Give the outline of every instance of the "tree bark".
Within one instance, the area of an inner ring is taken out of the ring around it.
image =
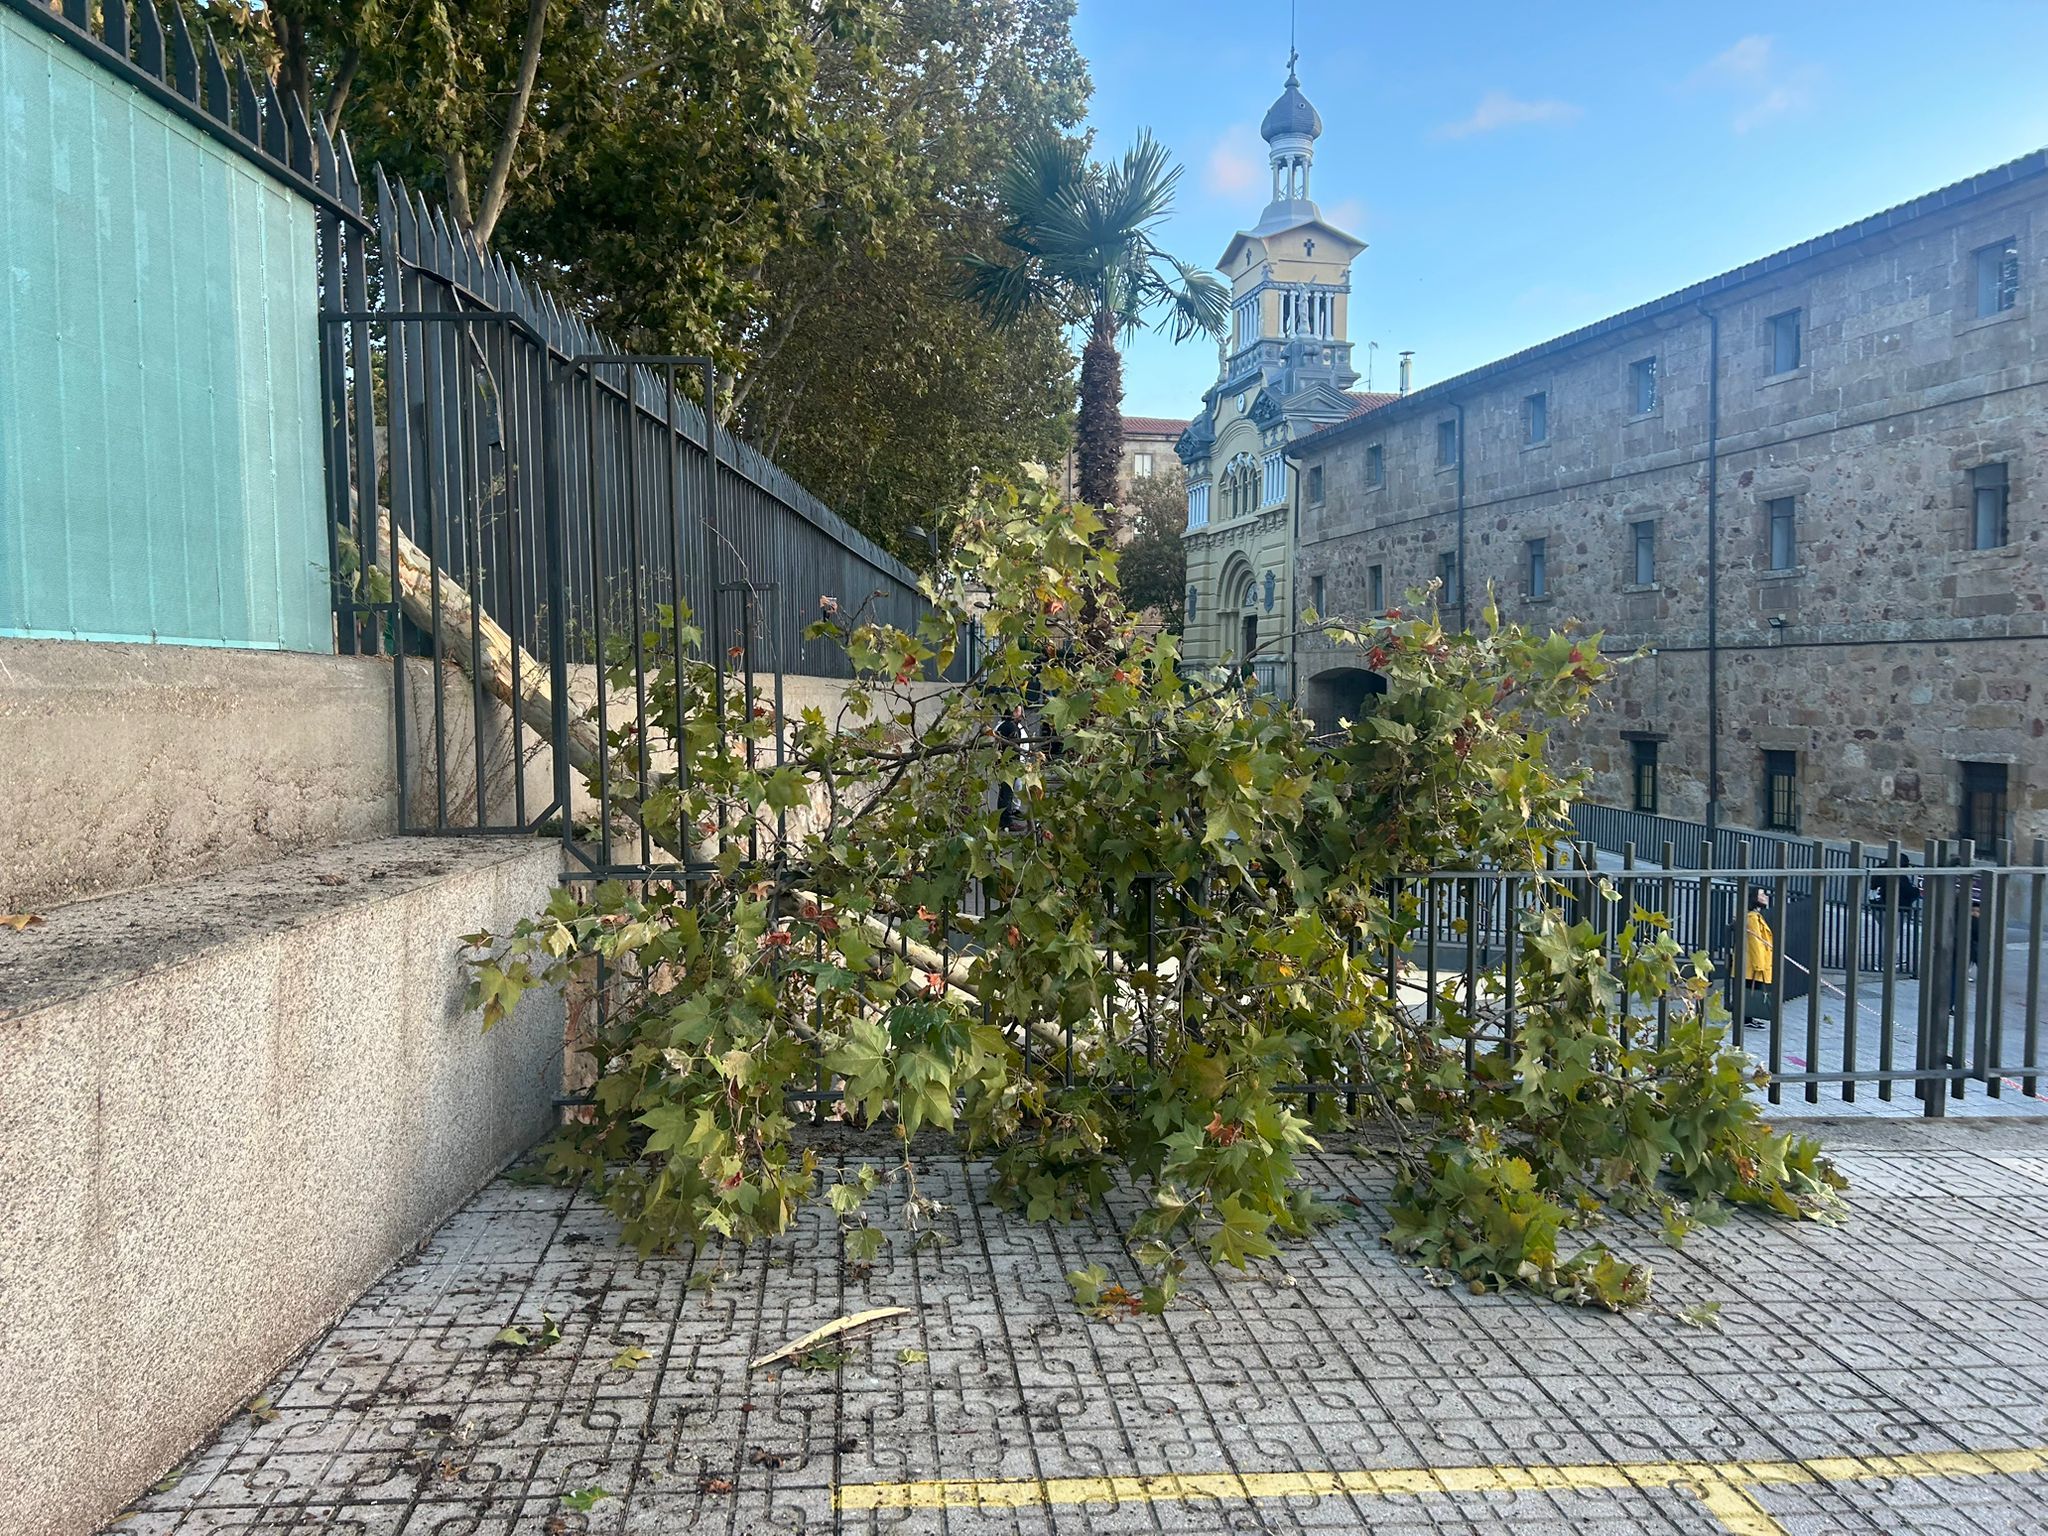
[[[322,112],[329,136],[339,135],[341,119],[361,58],[360,48],[349,47],[330,84],[328,100]]]
[[[486,182],[474,229],[478,241],[487,245],[507,199],[509,178],[517,144],[534,89],[545,28],[547,0],[530,0],[517,86]]]
[[[1121,530],[1122,514],[1116,504],[1123,446],[1121,364],[1116,344],[1115,316],[1103,311],[1096,316],[1082,356],[1076,445],[1079,499],[1088,505],[1104,509],[1112,542]]]

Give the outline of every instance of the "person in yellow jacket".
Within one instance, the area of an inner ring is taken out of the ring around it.
[[[1745,933],[1744,978],[1747,983],[1769,985],[1774,977],[1774,935],[1765,914],[1769,906],[1769,893],[1764,887],[1751,889],[1748,910],[1745,917]]]

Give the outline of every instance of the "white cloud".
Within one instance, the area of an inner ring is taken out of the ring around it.
[[[1488,91],[1468,118],[1439,127],[1436,134],[1439,138],[1459,139],[1515,127],[1570,122],[1583,115],[1583,109],[1575,104],[1557,99],[1522,100],[1501,91]]]
[[[1235,197],[1259,188],[1269,175],[1265,146],[1250,125],[1240,123],[1230,127],[1212,148],[1205,166],[1203,181],[1206,192],[1221,197]]]
[[[1341,230],[1354,234],[1361,234],[1367,222],[1367,211],[1362,201],[1355,197],[1347,197],[1324,211],[1327,220]]]
[[[1811,106],[1820,74],[1816,67],[1785,60],[1772,36],[1750,33],[1697,69],[1687,82],[1692,88],[1722,92],[1734,99],[1735,109],[1729,123],[1736,134],[1745,134],[1774,118],[1795,114]]]
[[[1773,67],[1776,41],[1768,35],[1752,34],[1744,37],[1703,66],[1697,76],[1704,80],[1753,81],[1765,77]]]

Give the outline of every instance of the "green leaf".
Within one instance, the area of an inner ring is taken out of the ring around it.
[[[778,812],[809,804],[809,795],[803,772],[792,766],[785,766],[775,770],[765,778],[763,785],[766,804]]]
[[[494,1337],[491,1342],[492,1347],[527,1349],[531,1347],[532,1340],[528,1331],[517,1326],[508,1326],[501,1329]]]
[[[1106,1269],[1099,1265],[1093,1265],[1068,1273],[1067,1278],[1077,1305],[1084,1310],[1092,1309],[1099,1305],[1103,1293],[1110,1283]]]
[[[899,1350],[897,1358],[899,1363],[907,1365],[925,1363],[929,1360],[928,1352],[923,1349],[907,1347]]]
[[[1686,1327],[1715,1332],[1722,1331],[1720,1313],[1723,1304],[1719,1301],[1708,1301],[1683,1309],[1676,1314],[1678,1321]]]
[[[592,1485],[581,1489],[565,1493],[562,1497],[562,1502],[570,1509],[579,1513],[586,1513],[601,1501],[615,1496],[600,1486]]]
[[[652,1355],[648,1349],[638,1346],[629,1346],[620,1350],[613,1358],[611,1365],[614,1370],[634,1370]]]

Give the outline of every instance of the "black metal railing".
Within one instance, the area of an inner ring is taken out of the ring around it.
[[[706,359],[626,354],[468,238],[420,196],[378,173],[374,221],[322,220],[323,379],[328,482],[337,558],[337,645],[343,652],[394,653],[402,829],[497,834],[593,817],[601,868],[613,865],[608,798],[582,806],[577,789],[594,753],[547,749],[572,730],[607,732],[645,704],[644,637],[660,627],[660,611],[688,609],[714,662],[775,683],[792,674],[846,677],[844,650],[807,637],[825,598],[850,613],[912,629],[925,609],[915,575],[705,414],[719,381]],[[604,665],[632,652],[634,700],[612,699]],[[345,152],[333,164],[335,201],[350,209],[362,199]]]
[[[2033,865],[1976,864],[1967,845],[1944,845],[1909,877],[1902,861],[1848,873],[1853,895],[1919,880],[1927,918],[1913,925],[1889,902],[1873,933],[1853,930],[1842,967],[1824,965],[1810,914],[1821,888],[1839,877],[1831,867],[1599,869],[1562,844],[1546,869],[1438,871],[1390,882],[1379,893],[1390,919],[1374,950],[1353,948],[1411,1023],[1444,1027],[1445,1042],[1468,1057],[1513,1047],[1533,999],[1525,947],[1540,913],[1591,924],[1618,976],[1623,933],[1668,927],[1684,948],[1708,951],[1731,1042],[1767,1074],[1765,1096],[1777,1104],[1791,1094],[1808,1104],[1876,1102],[1938,1118],[1965,1098],[2040,1097],[2045,1078],[2043,900],[2048,897],[2048,846],[2037,846]],[[1162,1039],[1200,1035],[1204,1003],[1183,983],[1179,968],[1231,917],[1232,903],[1267,899],[1260,877],[1240,870],[1186,884],[1158,875],[1100,892],[1093,927],[1098,953],[1119,994],[1093,1018],[1044,1019],[1025,1029],[983,997],[984,1019],[1006,1030],[1028,1058],[1069,1085],[1090,1071],[1102,1045],[1150,1053]],[[1007,898],[987,881],[966,881],[945,899],[946,881],[924,875],[906,886],[945,915],[922,929],[953,956],[972,957],[981,933],[1002,932]],[[1366,1100],[1373,1088],[1339,1061],[1322,1080],[1286,1085],[1290,1094]],[[1630,1010],[1661,1045],[1684,1002],[1671,995],[1627,1000]],[[836,1096],[824,1083],[805,1101],[824,1103]],[[1743,920],[1760,895],[1758,927]]]
[[[2008,844],[1993,863],[1978,863],[1972,843],[1927,844],[1920,865],[1907,865],[1894,843],[1881,864],[1791,864],[1682,867],[1667,848],[1658,868],[1599,869],[1584,851],[1543,872],[1432,873],[1417,883],[1421,940],[1403,955],[1440,992],[1491,999],[1509,1036],[1516,1026],[1515,935],[1530,913],[1547,902],[1594,926],[1612,955],[1625,929],[1651,915],[1664,922],[1684,949],[1709,953],[1729,1010],[1731,1039],[1767,1068],[1772,1103],[1791,1088],[1816,1105],[1825,1092],[1853,1103],[1864,1086],[1888,1103],[1904,1084],[1929,1116],[1938,1116],[1974,1082],[1993,1100],[2013,1091],[2038,1097],[2046,1063],[2043,1058],[2043,903],[2048,897],[2048,842],[2036,841],[2031,864],[2015,864]],[[1826,926],[1836,888],[1857,920]],[[1746,917],[1759,894],[1763,927],[1753,930]],[[1669,1001],[1657,1005],[1660,1026],[1668,1017]]]

